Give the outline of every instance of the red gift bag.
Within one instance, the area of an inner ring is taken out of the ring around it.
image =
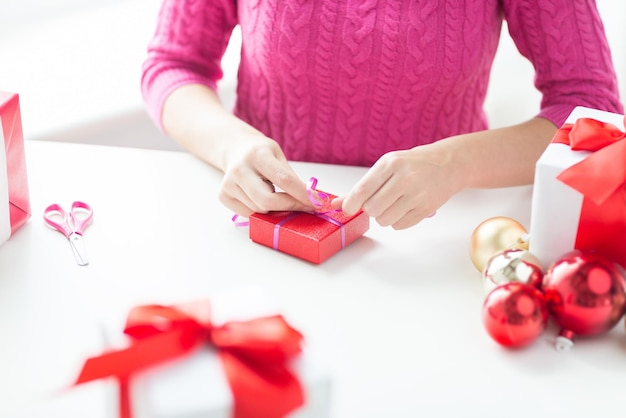
[[[0,154],[0,244],[10,238],[16,231],[26,223],[31,214],[29,193],[26,168],[24,142],[19,101],[18,95],[14,93],[0,92],[0,139],[4,145],[4,152]]]

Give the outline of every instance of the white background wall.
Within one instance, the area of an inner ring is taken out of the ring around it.
[[[492,126],[496,127],[518,122],[536,113],[540,98],[539,94],[532,85],[533,75],[533,69],[529,62],[519,55],[505,28],[494,64],[488,97],[486,103],[486,107]],[[612,50],[614,62],[616,69],[623,104],[626,100],[626,0],[595,0],[603,20],[609,43]]]
[[[151,37],[161,0],[0,0],[0,90],[20,92],[26,138],[174,149],[179,148],[159,133],[145,115],[139,89],[140,68],[148,41]],[[533,74],[531,65],[518,54],[505,29],[494,65],[486,106],[491,125],[495,127],[520,122],[536,113],[540,97],[532,85]],[[626,0],[597,0],[612,50],[623,102],[626,96]],[[232,105],[237,57],[237,35],[233,46],[225,57],[226,77],[222,82],[222,97],[227,106]]]
[[[96,7],[102,4],[102,1],[90,0],[3,0],[0,3],[0,23],[4,24],[8,23],[25,22],[35,19],[48,18],[54,17],[64,13],[75,11],[75,10]],[[110,4],[116,2],[122,2],[125,0],[106,0],[105,3]]]

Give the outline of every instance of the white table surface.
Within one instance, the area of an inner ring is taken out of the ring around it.
[[[219,289],[253,285],[265,287],[283,308],[287,318],[305,334],[311,346],[325,354],[334,371],[335,385],[333,418],[406,417],[526,417],[530,416],[623,417],[626,376],[626,341],[623,320],[611,333],[577,342],[571,352],[559,353],[552,347],[556,331],[553,326],[529,348],[513,351],[500,347],[486,335],[480,317],[483,296],[480,276],[469,260],[468,245],[473,228],[491,216],[510,216],[528,227],[532,187],[522,187],[484,191],[468,190],[451,199],[435,216],[404,232],[379,227],[374,221],[365,236],[318,267],[249,241],[246,228],[233,227],[231,213],[216,200],[221,175],[186,153],[27,140],[27,157],[33,217],[23,229],[0,248],[0,417],[103,417],[106,407],[99,384],[83,386],[51,399],[50,393],[71,384],[83,359],[103,349],[95,317],[102,312],[118,312],[138,303],[172,302],[209,295]],[[42,222],[43,209],[54,201],[68,206],[75,199],[90,203],[95,212],[94,222],[84,235],[92,264],[78,268],[65,239]],[[316,175],[321,189],[341,195],[365,172],[362,168],[293,163],[303,179]]]

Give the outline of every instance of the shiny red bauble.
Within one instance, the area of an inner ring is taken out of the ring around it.
[[[561,337],[571,340],[575,335],[586,336],[599,334],[607,331],[614,327],[624,314],[626,307],[626,276],[624,270],[621,266],[597,254],[576,250],[563,255],[549,267],[544,277],[543,289],[548,309],[555,322],[561,327]]]
[[[517,348],[529,345],[537,339],[545,329],[548,318],[548,313],[542,293],[537,288],[521,282],[509,282],[493,289],[487,296],[483,304],[482,317],[485,328],[491,337],[500,345],[510,348]]]

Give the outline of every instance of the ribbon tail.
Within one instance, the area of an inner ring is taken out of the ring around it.
[[[304,395],[302,387],[298,379],[285,363],[278,364],[272,363],[255,362],[249,359],[244,359],[227,351],[222,351],[220,355],[222,366],[227,377],[234,399],[233,418],[283,418],[304,404]]]
[[[130,383],[128,377],[124,377],[119,379],[119,384],[118,391],[119,401],[118,405],[119,409],[119,418],[132,418],[132,412],[130,394]]]
[[[74,385],[77,385],[99,379],[111,377],[126,378],[134,372],[180,356],[191,350],[199,341],[199,337],[187,330],[174,330],[133,342],[130,347],[87,359]]]

